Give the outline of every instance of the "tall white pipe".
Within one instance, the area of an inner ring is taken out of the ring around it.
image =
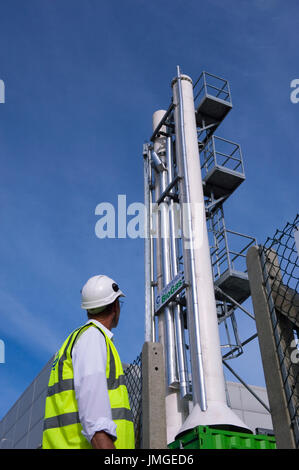
[[[175,109],[176,147],[179,170],[184,177],[180,185],[181,202],[187,205],[187,213],[189,233],[183,235],[184,264],[189,285],[187,293],[188,326],[190,337],[190,344],[193,396],[193,409],[178,433],[178,435],[198,425],[229,425],[248,430],[247,426],[237,417],[227,405],[218,325],[208,237],[206,224],[204,200],[198,145],[192,81],[190,77],[181,74],[178,67],[178,75],[172,82]],[[190,235],[192,240],[187,240]]]
[[[176,126],[176,146],[178,167],[180,174],[183,178],[180,182],[180,197],[182,220],[182,233],[184,260],[184,266],[185,278],[189,286],[186,292],[187,301],[188,327],[190,347],[193,389],[193,399],[194,403],[199,404],[202,411],[205,411],[207,406],[206,401],[205,383],[201,345],[200,332],[198,300],[195,259],[195,242],[198,243],[201,238],[200,225],[194,222],[194,217],[201,208],[200,198],[194,199],[194,192],[190,186],[190,179],[189,174],[192,170],[187,159],[187,136],[185,134],[185,121],[183,99],[183,93],[181,83],[181,79],[177,79],[175,91],[174,102],[176,104],[175,98],[177,98],[177,102],[174,115]],[[199,206],[194,208],[196,201]]]

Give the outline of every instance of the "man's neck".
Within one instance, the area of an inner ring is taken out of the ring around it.
[[[102,320],[94,318],[91,318],[87,321],[90,322],[94,322],[97,326],[106,328],[105,329],[105,332],[111,337],[113,336],[113,332],[112,334],[110,327],[109,329]]]

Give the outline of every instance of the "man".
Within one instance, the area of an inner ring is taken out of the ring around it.
[[[113,335],[110,330],[116,327],[119,321],[120,309],[119,297],[125,297],[116,283],[109,277],[102,275],[90,277],[82,290],[82,300],[81,307],[87,310],[88,319],[87,323],[70,334],[55,356],[50,376],[46,401],[43,437],[43,449],[81,448],[108,449],[127,449],[134,448],[134,428],[125,379],[120,359],[112,340]]]

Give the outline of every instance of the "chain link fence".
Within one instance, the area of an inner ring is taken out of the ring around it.
[[[298,257],[299,243],[299,213],[293,222],[288,224],[281,230],[277,230],[273,237],[267,239],[265,245],[260,247],[260,255],[263,273],[264,286],[270,311],[271,322],[275,341],[276,351],[279,362],[283,384],[283,392],[286,400],[296,447],[299,448],[299,350],[298,342],[299,334],[299,261]]]
[[[128,391],[131,410],[133,415],[135,435],[135,448],[137,449],[141,448],[142,424],[142,361],[141,359],[142,355],[140,354],[124,371],[126,378],[126,383]]]

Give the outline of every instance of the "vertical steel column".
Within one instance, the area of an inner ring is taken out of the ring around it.
[[[184,328],[181,307],[179,304],[174,303],[173,309],[174,313],[176,344],[178,371],[181,398],[184,398],[189,395],[189,388],[188,371],[185,347]],[[175,205],[173,199],[170,197],[169,206],[170,228],[172,271],[172,279],[178,274],[177,236],[177,229],[175,221]],[[173,156],[172,141],[171,137],[167,137],[166,148],[166,156],[168,172],[168,185],[174,180],[173,162]]]
[[[152,198],[153,204],[151,207],[151,213],[153,232],[152,234],[154,238],[153,242],[155,255],[155,287],[159,290],[161,290],[163,286],[162,257],[161,232],[160,219],[159,214],[156,203],[154,201],[158,200],[160,196],[160,181],[158,173],[158,168],[154,166],[154,161],[153,163],[153,177]],[[158,336],[157,340],[165,347],[164,340],[164,325],[163,316],[159,315],[157,320],[158,326]],[[159,142],[156,138],[153,146],[156,151],[159,143]],[[153,119],[153,129],[154,131],[158,123],[156,118],[154,122],[154,116]],[[164,352],[165,355],[165,349]]]
[[[152,219],[151,215],[152,201],[152,193],[151,189],[152,183],[152,174],[150,152],[149,145],[145,144],[143,149],[144,167],[144,192],[145,214],[144,248],[145,268],[145,342],[155,342],[155,330],[154,307],[153,298],[154,300],[154,295],[152,283],[153,281],[153,250],[152,227]]]
[[[163,315],[164,333],[164,340],[166,360],[167,384],[169,387],[177,385],[178,381],[177,375],[175,341],[173,313],[171,306],[167,305],[159,316]],[[159,283],[159,288],[165,287],[171,280],[170,238],[169,235],[169,217],[167,204],[163,201],[160,205],[159,209],[160,221],[160,232],[159,234],[161,246],[160,250],[160,254],[162,262],[162,282]],[[163,164],[160,168],[160,171],[156,173],[160,185],[159,194],[163,193],[167,186],[166,155],[166,141],[165,137],[156,137],[154,144],[154,150]],[[154,131],[166,112],[165,110],[160,110],[153,114],[153,123]],[[162,126],[161,130],[165,132],[165,126]]]

